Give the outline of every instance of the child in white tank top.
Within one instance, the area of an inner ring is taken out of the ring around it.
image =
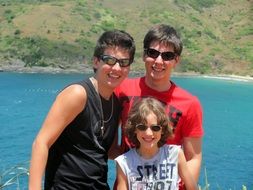
[[[129,113],[127,123],[125,126],[125,132],[128,137],[135,146],[134,148],[116,158],[117,172],[117,189],[124,190],[128,189],[129,190],[177,190],[179,187],[180,176],[187,190],[198,190],[197,185],[189,171],[184,154],[180,146],[174,145],[165,145],[167,138],[173,135],[165,110],[161,102],[153,98],[149,97],[141,99],[134,103]]]

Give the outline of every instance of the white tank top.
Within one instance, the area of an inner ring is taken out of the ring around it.
[[[125,154],[121,155],[115,159],[128,179],[128,186],[129,190],[178,190],[180,178],[178,172],[178,154],[181,146],[173,145],[168,145],[166,144],[160,148],[158,153],[154,157],[150,159],[144,159],[137,153],[135,148],[131,149],[127,152]]]

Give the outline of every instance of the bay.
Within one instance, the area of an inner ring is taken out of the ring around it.
[[[199,182],[203,188],[205,184],[205,171],[206,169],[208,182],[210,184],[209,189],[242,189],[242,185],[246,185],[248,189],[253,189],[253,142],[252,138],[253,134],[253,119],[252,115],[253,107],[253,83],[240,81],[214,79],[199,77],[173,77],[173,81],[200,98],[204,112],[204,125],[205,135],[203,139],[203,160],[201,174]],[[68,84],[82,79],[89,76],[89,74],[46,74],[4,73],[0,73],[0,161],[0,172],[1,174],[13,166],[25,163],[25,166],[28,166],[33,139],[37,133],[53,101],[62,88]],[[111,187],[115,178],[115,170],[113,161],[109,161],[109,182]],[[20,185],[20,189],[27,189],[27,176],[20,176],[19,181]],[[4,189],[17,189],[17,183],[9,186]]]

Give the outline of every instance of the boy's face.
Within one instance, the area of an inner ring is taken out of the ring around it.
[[[101,82],[102,82],[104,87],[108,87],[112,89],[112,90],[119,85],[128,75],[130,70],[130,66],[125,67],[119,66],[121,65],[117,62],[113,65],[109,65],[101,59],[95,58],[94,57],[93,63],[93,67],[97,69],[96,74],[96,78]],[[119,47],[110,47],[106,49],[105,50],[103,55],[107,55],[115,58],[119,60],[124,59],[129,59],[130,57],[129,52]]]
[[[161,84],[165,83],[166,85],[170,79],[172,71],[179,62],[179,56],[176,56],[170,60],[164,60],[162,55],[160,53],[157,58],[153,58],[147,55],[147,53],[143,55],[143,61],[145,62],[146,74],[146,78],[149,83]],[[170,52],[169,54],[173,55],[174,52],[174,48],[165,44],[157,42],[152,42],[154,43],[151,43],[149,48],[150,48],[161,53],[166,52]]]

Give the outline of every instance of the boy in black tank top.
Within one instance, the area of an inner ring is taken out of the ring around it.
[[[120,108],[118,100],[112,91],[128,76],[130,65],[133,61],[135,52],[135,44],[133,39],[128,33],[118,30],[111,30],[103,33],[98,40],[94,51],[93,62],[93,67],[95,72],[94,77],[85,80],[68,86],[60,92],[52,106],[38,134],[33,143],[30,169],[29,186],[29,190],[42,189],[41,184],[45,173],[44,184],[44,189],[110,189],[107,183],[108,159],[108,151],[111,145],[118,127],[118,123]]]

